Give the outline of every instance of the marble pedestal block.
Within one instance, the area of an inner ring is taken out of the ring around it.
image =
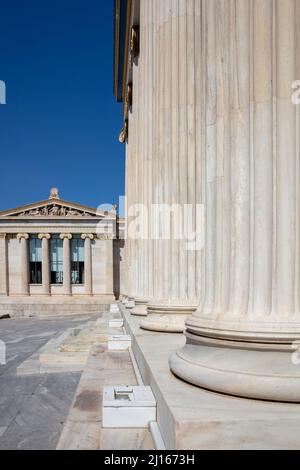
[[[109,335],[108,338],[108,349],[110,350],[123,351],[129,349],[131,346],[131,336],[129,335],[122,334],[118,335]]]
[[[119,386],[115,387],[104,387],[103,402],[103,428],[148,428],[151,421],[156,421],[156,402],[150,387],[138,386]]]

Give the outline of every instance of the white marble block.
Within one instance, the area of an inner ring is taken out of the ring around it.
[[[110,307],[110,313],[119,313],[119,306],[116,304],[111,304]]]
[[[109,320],[109,327],[114,328],[116,328],[123,327],[124,323],[123,319],[121,318],[113,318]]]
[[[129,335],[122,334],[120,335],[109,335],[108,340],[108,349],[111,350],[126,350],[131,347],[131,336]]]
[[[146,386],[119,386],[115,387],[104,387],[103,402],[103,428],[147,428],[152,421],[156,421],[156,402],[154,396],[150,387]]]

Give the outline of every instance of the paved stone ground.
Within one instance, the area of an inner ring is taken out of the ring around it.
[[[17,376],[16,369],[20,364],[39,349],[52,338],[59,335],[69,327],[74,327],[98,316],[77,316],[69,317],[53,317],[45,319],[32,318],[28,319],[0,320],[0,339],[6,343],[6,365],[0,365],[0,449],[55,449],[58,440],[78,383],[81,373],[42,374],[36,375]]]

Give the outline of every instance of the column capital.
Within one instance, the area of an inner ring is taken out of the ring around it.
[[[88,234],[82,234],[81,237],[83,240],[88,239],[93,240],[95,239],[95,235],[90,233]]]
[[[38,238],[41,240],[45,238],[45,239],[50,240],[51,236],[51,235],[47,233],[43,234],[45,233],[42,233],[38,235]]]
[[[67,239],[71,240],[72,238],[72,234],[68,233],[64,233],[60,234],[60,239]]]
[[[29,234],[25,233],[20,233],[18,234],[17,235],[17,239],[19,240],[23,239],[28,240],[29,238]]]
[[[5,239],[7,235],[6,233],[0,233],[0,239]]]

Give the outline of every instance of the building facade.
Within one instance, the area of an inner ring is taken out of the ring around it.
[[[47,298],[104,298],[111,299],[119,296],[120,260],[121,256],[120,252],[122,243],[118,237],[120,224],[114,207],[110,212],[102,211],[60,199],[57,189],[53,187],[49,199],[13,209],[0,212],[0,267],[1,271],[0,280],[0,292],[2,303],[7,299],[22,298],[24,302],[27,297],[41,299],[46,303]]]

